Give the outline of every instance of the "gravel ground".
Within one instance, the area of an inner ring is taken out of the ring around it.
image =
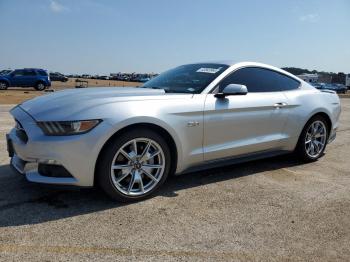
[[[9,106],[0,106],[0,261],[61,261],[112,260],[125,261],[134,260],[141,261],[244,261],[248,260],[263,261],[350,261],[350,164],[347,160],[350,150],[350,99],[342,99],[342,107],[341,126],[336,140],[329,145],[324,156],[315,163],[303,164],[288,156],[273,158],[171,178],[158,194],[149,200],[128,205],[122,205],[111,201],[100,191],[93,189],[78,189],[39,185],[30,183],[10,169],[6,153],[4,135],[13,124],[8,112]]]

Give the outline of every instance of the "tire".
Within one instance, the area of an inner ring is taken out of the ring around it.
[[[6,82],[2,81],[0,81],[0,90],[6,90],[8,88],[8,84]]]
[[[96,180],[99,185],[111,198],[120,202],[130,202],[142,200],[148,197],[158,189],[165,181],[169,175],[171,164],[171,156],[169,147],[165,140],[158,134],[154,131],[143,128],[133,130],[120,135],[111,142],[102,151],[97,164]],[[136,141],[137,155],[135,153],[135,143]]]
[[[45,83],[41,82],[39,82],[35,85],[35,89],[38,91],[42,91],[46,89],[46,87]]]
[[[298,143],[296,147],[295,152],[298,157],[305,162],[311,162],[315,161],[322,156],[324,151],[326,148],[329,135],[330,128],[325,118],[320,115],[316,115],[309,120],[304,127],[299,138]],[[315,133],[313,128],[315,128],[319,131]]]

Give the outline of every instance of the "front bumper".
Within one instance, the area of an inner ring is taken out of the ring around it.
[[[14,128],[6,135],[8,152],[11,159],[11,165],[20,173],[26,176],[29,181],[34,182],[52,184],[72,185],[89,187],[93,186],[95,165],[99,153],[104,143],[103,139],[103,135],[109,127],[107,123],[101,123],[88,133],[80,135],[55,137],[45,136],[32,117],[25,111],[21,107],[17,106],[10,112],[18,122],[20,122],[28,137],[28,141],[23,141],[18,135],[18,130]],[[63,166],[72,177],[55,177],[43,175],[40,171],[39,164],[51,165]]]

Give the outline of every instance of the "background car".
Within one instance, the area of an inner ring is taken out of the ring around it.
[[[320,90],[323,89],[324,89],[325,84],[323,83],[317,83],[311,82],[313,83],[308,83],[311,85],[316,88]]]
[[[345,85],[336,83],[310,83],[312,86],[320,90],[330,90],[334,91],[338,93],[344,93],[344,95],[347,91],[347,87]]]
[[[86,74],[82,74],[81,77],[82,78],[88,79],[92,79],[92,75]]]
[[[0,75],[0,90],[4,90],[10,87],[33,87],[39,91],[45,90],[46,88],[51,86],[51,82],[48,74],[46,70],[41,69],[29,68],[23,69],[17,69],[2,75]]]
[[[331,90],[337,92],[337,93],[341,93],[345,94],[347,91],[347,87],[345,85],[334,83],[328,83],[330,84],[325,84],[323,87],[323,89]]]
[[[340,93],[344,93],[345,94],[347,92],[348,88],[343,84],[342,84],[337,83],[333,85],[336,85]]]
[[[140,77],[139,82],[143,82],[144,83],[150,80],[152,78],[146,77],[145,78],[141,78]]]
[[[51,73],[49,74],[50,76],[50,80],[52,81],[56,81],[67,82],[69,80],[68,77],[67,77],[60,73],[56,72],[55,73]]]
[[[96,79],[104,80],[108,80],[111,78],[108,76],[103,75],[101,76],[100,76]]]

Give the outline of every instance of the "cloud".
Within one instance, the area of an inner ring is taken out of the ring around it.
[[[307,14],[299,17],[299,21],[303,22],[307,22],[314,23],[318,22],[319,18],[319,15],[317,14],[311,13],[313,14]]]
[[[51,11],[55,13],[61,13],[68,10],[69,9],[58,2],[54,0],[51,0],[50,2],[50,6],[49,6]]]

